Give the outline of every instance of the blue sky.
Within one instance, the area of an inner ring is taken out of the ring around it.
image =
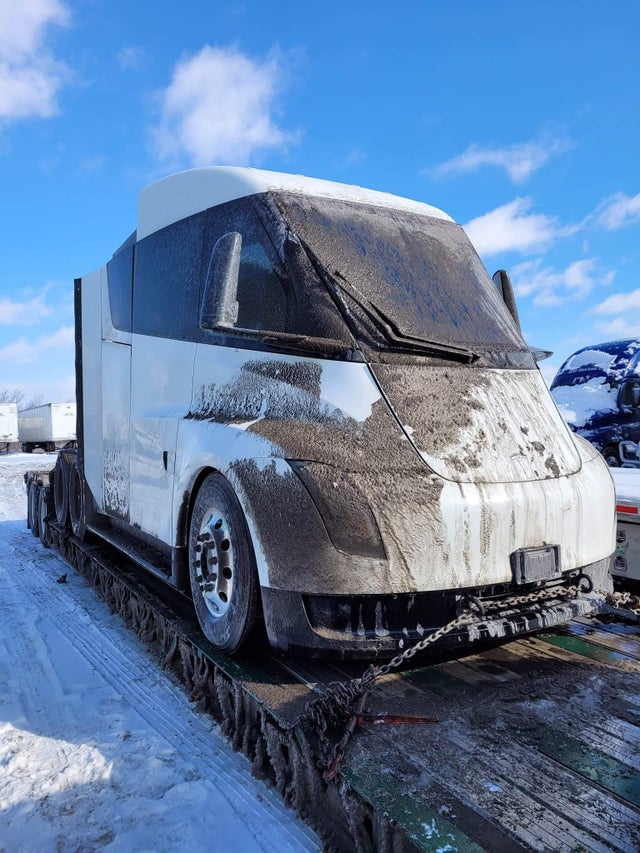
[[[249,165],[347,182],[408,196],[441,207],[464,225],[489,270],[509,268],[515,286],[524,333],[530,344],[556,351],[543,368],[548,377],[573,350],[589,343],[640,334],[640,51],[640,2],[575,0],[418,2],[242,2],[75,0],[0,0],[0,389],[17,386],[29,397],[40,393],[46,401],[73,398],[73,278],[101,266],[134,228],[137,191],[163,175],[191,166],[218,163]]]

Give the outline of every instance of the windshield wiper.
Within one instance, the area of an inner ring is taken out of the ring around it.
[[[325,283],[344,313],[350,318],[352,314],[344,298],[344,294],[355,303],[384,337],[386,349],[390,351],[420,354],[449,359],[471,364],[480,358],[478,353],[465,348],[403,335],[392,320],[376,305],[359,291],[339,270],[334,270],[332,275],[320,261],[306,241],[299,238],[301,244],[308,255],[317,273]]]
[[[409,352],[447,358],[471,364],[479,359],[480,355],[472,350],[425,339],[408,336],[402,333],[394,322],[375,304],[361,294],[339,271],[335,270],[333,275],[343,281],[345,286],[337,282],[338,286],[360,307],[383,335],[388,349],[400,352]]]

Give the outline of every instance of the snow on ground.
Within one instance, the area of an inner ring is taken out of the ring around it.
[[[26,497],[22,488],[22,472],[54,464],[54,455],[14,454],[0,458],[0,849],[9,853],[49,851],[108,851],[114,853],[137,851],[292,851],[321,849],[317,837],[283,804],[277,794],[251,776],[248,762],[230,748],[210,719],[196,712],[177,682],[161,669],[139,641],[56,553],[44,549],[25,527]],[[55,583],[65,573],[67,583]]]

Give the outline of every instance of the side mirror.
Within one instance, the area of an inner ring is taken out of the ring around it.
[[[206,278],[200,313],[200,327],[207,332],[220,328],[233,328],[237,320],[238,314],[237,292],[242,240],[241,234],[237,232],[229,232],[219,238],[213,249]]]
[[[553,351],[549,351],[541,348],[530,346],[529,350],[537,363],[548,358],[553,355]]]
[[[626,408],[636,410],[640,405],[640,381],[632,379],[624,382],[619,390],[618,399],[618,406],[621,408]]]
[[[492,277],[492,278],[498,289],[502,297],[505,304],[513,318],[519,330],[521,331],[520,322],[513,289],[509,274],[506,270],[497,270]]]

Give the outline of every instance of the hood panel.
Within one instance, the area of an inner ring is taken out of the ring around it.
[[[453,365],[441,366],[372,364],[371,368],[392,408],[402,424],[406,434],[429,467],[443,478],[460,483],[502,483],[551,479],[577,472],[581,467],[580,457],[571,434],[555,406],[539,370],[513,370],[479,369]]]

